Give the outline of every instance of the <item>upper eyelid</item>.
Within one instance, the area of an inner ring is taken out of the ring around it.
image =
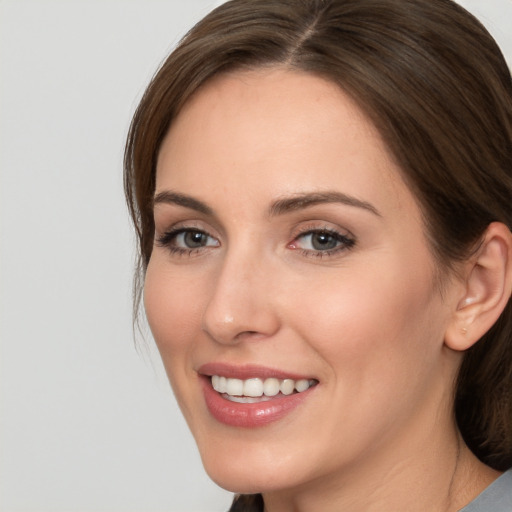
[[[170,232],[181,231],[187,231],[187,230],[204,232],[210,236],[217,237],[216,230],[209,227],[206,227],[204,221],[198,220],[180,220],[163,222],[155,222],[155,236],[157,236],[157,233],[165,234]]]
[[[188,225],[189,222],[195,226],[196,223],[201,224],[200,229],[212,230],[218,232],[224,232],[225,229],[219,218],[211,217],[211,214],[206,214],[201,211],[192,211],[188,208],[179,206],[177,210],[165,208],[160,209],[161,207],[170,206],[177,206],[176,204],[157,203],[154,208],[154,218],[155,226],[158,224],[175,225],[183,223]],[[326,228],[332,227],[337,230],[350,232],[349,230],[339,225],[338,221],[329,220],[321,215],[317,218],[313,217],[307,218],[305,214],[306,211],[325,204],[333,204],[331,203],[321,203],[320,205],[315,203],[299,210],[293,210],[288,213],[295,214],[299,214],[302,219],[298,219],[295,226],[301,226],[305,224],[311,225],[311,229],[322,229],[324,223]],[[209,227],[203,228],[204,223]]]
[[[157,236],[157,232],[166,233],[175,229],[190,229],[204,232],[209,235],[218,238],[224,235],[224,231],[221,225],[216,222],[214,218],[211,219],[202,217],[201,214],[197,215],[190,215],[190,212],[186,212],[186,209],[182,209],[183,212],[179,214],[162,213],[158,215],[154,215],[155,236]]]
[[[298,225],[292,230],[292,234],[293,238],[310,233],[321,232],[328,232],[333,234],[337,234],[346,238],[356,239],[356,238],[350,230],[346,228],[340,226],[327,221],[317,220],[312,221],[302,222]]]
[[[298,233],[293,240],[296,240],[303,237],[320,233],[325,233],[334,238],[336,238],[341,241],[349,241],[354,244],[356,241],[355,237],[349,233],[345,234],[340,232],[336,230],[325,228],[321,228],[319,229],[310,229],[303,232]]]
[[[178,225],[162,230],[161,234],[158,235],[155,229],[155,239],[160,239],[171,236],[174,237],[178,235],[183,233],[190,232],[202,233],[211,238],[218,239],[218,237],[214,235],[209,231],[203,228],[198,227],[194,226],[181,226]]]

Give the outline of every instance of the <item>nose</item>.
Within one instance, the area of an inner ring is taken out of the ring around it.
[[[235,344],[245,340],[260,340],[271,337],[280,329],[280,318],[273,299],[275,276],[269,264],[255,254],[233,253],[225,257],[212,285],[212,289],[204,310],[202,321],[202,329],[216,342],[224,344]]]

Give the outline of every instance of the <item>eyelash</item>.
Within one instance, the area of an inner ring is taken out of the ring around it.
[[[300,251],[303,256],[315,258],[322,258],[334,256],[339,253],[352,249],[356,245],[356,240],[352,237],[342,234],[331,228],[321,228],[315,227],[313,228],[308,228],[304,231],[300,232],[288,246],[289,248]],[[303,239],[311,235],[326,235],[334,240],[338,244],[331,249],[321,250],[302,249],[294,246],[297,240]]]
[[[333,229],[329,228],[316,228],[307,228],[303,231],[299,233],[287,247],[293,250],[298,250],[304,257],[323,258],[333,256],[338,253],[352,249],[355,246],[356,240],[350,236],[344,235]],[[198,234],[203,235],[211,239],[216,239],[211,235],[202,229],[187,227],[179,227],[181,228],[172,229],[164,233],[155,240],[158,246],[168,249],[171,254],[185,257],[194,255],[208,247],[211,247],[215,245],[205,245],[194,248],[185,248],[175,245],[178,236],[184,234]],[[306,238],[313,235],[326,235],[335,241],[337,245],[331,249],[319,250],[304,249],[295,246],[298,240]]]
[[[192,256],[202,250],[210,246],[206,245],[194,248],[187,248],[179,247],[175,245],[177,237],[182,234],[196,234],[205,235],[206,237],[214,239],[215,238],[205,231],[197,228],[181,227],[180,228],[172,229],[164,233],[156,239],[157,246],[168,249],[172,255],[183,256]]]

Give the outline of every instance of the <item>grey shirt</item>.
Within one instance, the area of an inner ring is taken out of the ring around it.
[[[502,475],[488,487],[470,503],[458,512],[512,512],[512,468]]]

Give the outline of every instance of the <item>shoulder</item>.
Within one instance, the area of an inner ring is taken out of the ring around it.
[[[512,512],[512,468],[511,468],[497,479],[470,503],[459,512]]]

